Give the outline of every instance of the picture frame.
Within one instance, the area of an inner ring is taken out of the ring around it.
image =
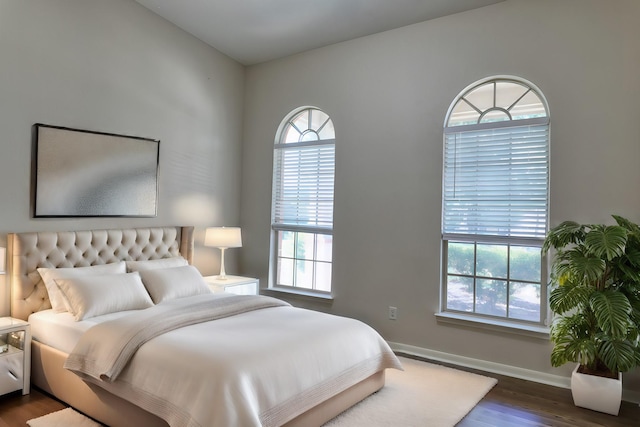
[[[35,123],[33,127],[32,168],[32,213],[34,218],[87,217],[157,217],[159,149],[160,140],[155,139]]]

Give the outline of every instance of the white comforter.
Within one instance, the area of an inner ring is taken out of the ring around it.
[[[216,426],[225,427],[278,426],[341,391],[382,369],[391,367],[400,368],[400,364],[385,342],[372,328],[357,320],[286,306],[259,309],[179,328],[150,339],[133,355],[114,381],[93,378],[94,372],[83,372],[74,361],[73,370],[104,388],[133,402],[166,420],[172,427],[187,426]],[[183,298],[180,303],[188,310],[189,306],[207,299],[228,298],[219,294]],[[100,353],[99,346],[106,344],[99,339],[89,345],[78,343],[81,348],[92,348],[89,352]],[[79,355],[75,350],[69,358],[77,362]],[[162,310],[161,305],[146,310]]]

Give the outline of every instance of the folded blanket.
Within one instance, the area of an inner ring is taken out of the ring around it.
[[[205,294],[191,297],[172,300],[121,318],[99,324],[91,328],[83,335],[63,366],[81,376],[111,382],[115,380],[131,358],[142,345],[154,337],[172,330],[206,321],[218,319],[268,307],[289,306],[286,302],[266,296],[243,296],[235,295],[223,297]]]

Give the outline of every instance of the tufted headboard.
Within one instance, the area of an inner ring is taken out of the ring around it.
[[[193,227],[153,227],[145,228],[50,232],[9,233],[7,238],[8,266],[11,288],[11,313],[13,317],[26,320],[31,313],[51,308],[46,288],[36,268],[43,267],[79,267],[103,264],[127,260],[147,260],[183,256],[191,265],[193,258],[193,250],[194,244]]]

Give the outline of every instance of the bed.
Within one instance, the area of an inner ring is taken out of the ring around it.
[[[108,426],[281,426],[319,426],[384,386],[384,369],[402,367],[380,336],[362,322],[293,307],[276,299],[262,296],[245,297],[199,292],[175,296],[192,285],[175,286],[176,272],[193,271],[193,227],[153,227],[127,229],[15,233],[8,234],[8,272],[11,283],[11,312],[13,317],[32,321],[32,384]],[[60,304],[59,295],[47,291],[43,278],[64,270],[111,269],[124,263],[127,268],[123,274],[90,273],[86,276],[56,279],[68,312],[51,309]],[[130,293],[129,283],[138,283],[140,277],[146,278],[144,282],[153,300],[149,306],[127,306],[135,297],[122,298],[124,306],[101,311],[113,297]],[[123,340],[123,332],[114,332],[116,326],[128,329],[133,325],[155,325],[140,328],[133,339]],[[103,289],[114,286],[95,303],[86,303],[97,284]],[[146,270],[148,264],[167,266],[180,259],[186,266]],[[124,348],[135,347],[130,351],[110,351],[121,340]],[[118,358],[101,365],[110,353],[118,353]],[[176,325],[163,329],[170,319],[176,319]]]

